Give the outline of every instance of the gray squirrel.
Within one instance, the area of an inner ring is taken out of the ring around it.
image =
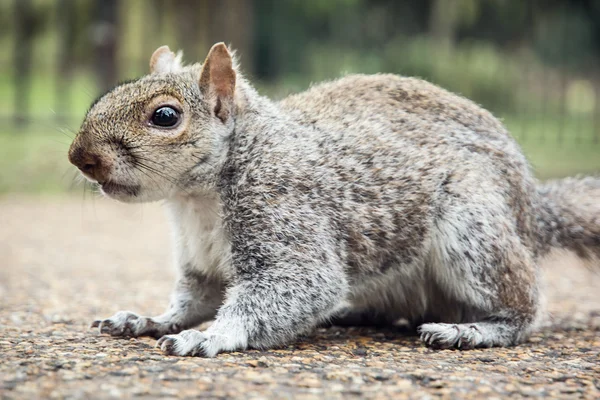
[[[213,46],[203,64],[182,65],[181,58],[164,45],[152,54],[149,75],[117,86],[93,103],[69,151],[69,160],[108,197],[125,202],[165,201],[172,228],[178,277],[168,310],[158,317],[144,317],[125,310],[91,325],[106,334],[125,337],[154,336],[163,352],[172,355],[213,357],[219,353],[249,348],[266,349],[286,344],[322,323],[349,312],[371,314],[392,321],[404,318],[417,328],[424,343],[432,348],[470,348],[517,345],[529,336],[541,315],[538,261],[553,249],[569,249],[592,263],[600,263],[600,179],[590,177],[537,184],[522,153],[503,125],[491,114],[470,101],[424,81],[388,74],[347,76],[275,102],[259,95],[241,75],[232,53],[221,43]],[[204,331],[189,329],[214,318],[214,323]]]

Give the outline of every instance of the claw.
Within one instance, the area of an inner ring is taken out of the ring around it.
[[[164,336],[157,342],[157,346],[159,346],[162,351],[167,355],[175,355],[174,348],[175,340],[176,339],[165,336]]]
[[[432,338],[433,335],[429,332],[425,333],[424,334],[424,338],[422,339],[426,344],[430,344],[430,342]]]
[[[122,335],[128,337],[133,337],[134,335],[134,328],[129,319],[123,326]]]
[[[99,328],[99,332],[102,334],[108,334],[112,336],[135,337],[143,335],[158,336],[158,333],[164,333],[164,329],[161,329],[161,324],[156,323],[149,318],[141,317],[131,312],[125,311],[118,312],[110,318],[101,320],[95,320],[91,323],[90,328]]]
[[[107,334],[111,334],[111,330],[114,326],[114,325],[111,321],[107,320],[105,320],[100,323],[100,333]]]

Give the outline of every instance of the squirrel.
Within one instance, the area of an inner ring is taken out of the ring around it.
[[[213,46],[202,64],[185,65],[166,45],[155,50],[150,61],[150,74],[122,84],[101,96],[90,108],[69,150],[69,160],[108,197],[124,202],[163,201],[170,217],[178,276],[167,312],[154,318],[123,311],[91,324],[102,333],[126,337],[153,336],[164,353],[171,355],[213,357],[222,352],[282,346],[322,324],[354,311],[391,321],[406,319],[428,347],[466,349],[515,345],[524,341],[538,325],[542,313],[539,262],[553,249],[570,250],[594,264],[600,261],[600,178],[569,178],[543,184],[537,182],[523,153],[500,121],[479,105],[423,80],[389,74],[345,76],[275,102],[258,94],[241,73],[233,53],[222,42]],[[191,329],[208,320],[215,320],[205,331]]]

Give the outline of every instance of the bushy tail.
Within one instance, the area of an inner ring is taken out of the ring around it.
[[[600,178],[590,177],[583,178],[569,178],[545,183],[538,188],[542,202],[539,212],[540,240],[545,251],[555,248],[559,248],[571,250],[584,260],[600,266]]]

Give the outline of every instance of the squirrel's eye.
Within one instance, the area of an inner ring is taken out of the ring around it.
[[[155,110],[151,118],[152,124],[161,127],[172,127],[176,125],[179,120],[179,112],[171,107],[165,106],[159,108]]]

